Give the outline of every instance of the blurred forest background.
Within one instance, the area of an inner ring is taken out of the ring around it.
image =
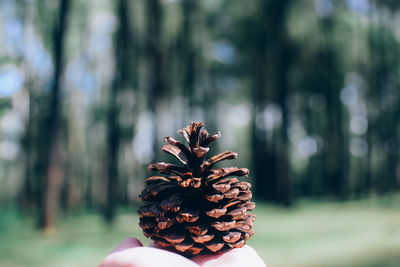
[[[400,203],[397,192],[400,188],[400,2],[395,0],[253,0],[114,0],[0,0],[0,207],[2,219],[0,233],[12,240],[27,221],[30,229],[23,237],[38,234],[37,228],[49,233],[66,232],[63,222],[91,214],[100,215],[109,224],[120,225],[120,218],[134,214],[144,179],[149,176],[146,165],[156,160],[171,160],[160,151],[163,136],[179,136],[176,132],[192,120],[203,120],[209,132],[221,131],[222,136],[211,151],[232,150],[240,154],[234,165],[249,168],[253,191],[262,217],[276,219],[275,230],[279,231],[281,213],[295,214],[281,220],[295,220],[299,210],[306,209],[304,217],[312,220],[325,209],[315,205],[329,201],[327,217],[356,201],[362,213],[372,198],[379,203],[373,218],[388,218],[396,246],[400,243],[399,211],[387,211],[393,202]],[[276,266],[284,266],[285,248],[281,239],[281,254],[277,254]],[[0,245],[0,257],[12,255],[9,245]],[[21,266],[14,262],[17,257],[8,259],[8,266]],[[138,232],[136,222],[129,222],[130,229]],[[255,246],[260,248],[269,244],[256,240]],[[71,221],[81,227],[94,224]],[[273,208],[270,203],[290,208]],[[357,221],[370,219],[361,215]],[[21,243],[15,242],[15,253]],[[267,260],[274,256],[261,255]],[[273,228],[266,239],[275,233]],[[389,214],[380,214],[382,208]],[[385,266],[382,261],[375,266]]]

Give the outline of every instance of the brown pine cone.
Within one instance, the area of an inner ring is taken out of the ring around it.
[[[145,181],[146,185],[139,198],[149,203],[141,207],[138,211],[140,218],[139,224],[146,237],[150,237],[154,242],[189,257],[199,254],[209,254],[223,252],[233,248],[242,247],[253,234],[252,228],[255,219],[255,215],[248,213],[255,208],[255,203],[250,201],[252,196],[250,182],[241,182],[234,176],[248,176],[249,169],[236,167],[212,169],[217,162],[228,159],[236,159],[238,154],[231,151],[223,152],[205,160],[209,143],[219,138],[221,133],[211,135],[205,130],[201,130],[204,122],[191,122],[190,125],[179,131],[185,138],[189,145],[188,147],[171,137],[164,137],[164,141],[169,144],[163,146],[162,150],[176,157],[182,164],[181,166],[169,163],[161,162],[147,165],[150,171],[157,171],[168,176],[152,176]]]

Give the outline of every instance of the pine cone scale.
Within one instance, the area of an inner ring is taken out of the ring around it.
[[[164,236],[165,240],[172,244],[177,244],[182,243],[185,239],[186,236],[182,235],[178,235],[169,233],[170,234],[168,234]]]
[[[216,252],[220,250],[224,245],[224,243],[220,242],[209,242],[211,243],[206,243],[205,246],[210,250],[214,252]]]
[[[242,235],[240,232],[230,232],[230,233],[222,237],[224,241],[230,244],[232,244],[238,241]]]
[[[223,209],[213,209],[211,210],[206,212],[206,215],[210,216],[208,217],[218,218],[226,214],[227,210],[226,208],[221,208]]]
[[[175,249],[181,252],[184,252],[193,247],[194,244],[192,243],[187,242],[185,243],[180,243],[175,245]]]
[[[206,226],[198,225],[189,225],[185,227],[190,233],[197,235],[204,235],[208,232],[208,228]]]
[[[200,243],[202,244],[211,240],[214,238],[214,235],[201,235],[199,236],[191,236],[191,237],[196,243]]]

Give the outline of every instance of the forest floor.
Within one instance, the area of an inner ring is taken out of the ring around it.
[[[319,202],[303,201],[289,209],[276,207],[258,203],[256,210],[257,217],[255,227],[255,235],[247,243],[254,247],[269,267],[292,266],[400,266],[400,194],[388,197],[348,202]],[[5,267],[28,266],[69,266],[94,266],[122,240],[130,236],[139,237],[145,245],[149,243],[138,228],[138,216],[122,210],[113,228],[107,227],[99,215],[93,214],[70,215],[61,217],[57,223],[57,228],[52,234],[46,234],[33,230],[33,220],[25,218],[11,210],[0,210],[0,266]]]

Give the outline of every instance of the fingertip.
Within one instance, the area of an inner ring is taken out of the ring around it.
[[[243,253],[248,253],[257,254],[257,252],[250,246],[246,244],[247,245],[245,245],[241,248],[236,248],[233,250],[239,250]]]
[[[136,238],[131,238],[133,237],[129,238],[128,238],[121,242],[110,254],[112,254],[126,249],[138,247],[143,247],[143,244]]]
[[[130,266],[134,267],[151,266],[180,267],[200,267],[188,259],[178,254],[169,252],[165,250],[149,247],[138,247],[136,248],[131,248],[108,256],[108,261],[110,264],[105,266]]]
[[[196,256],[190,259],[192,260],[192,261],[201,266],[205,263],[206,263],[212,260],[218,259],[222,254],[215,254],[211,255],[202,255]]]
[[[247,245],[240,248],[234,248],[231,250],[224,253],[218,254],[198,256],[191,259],[195,262],[201,266],[206,267],[222,266],[227,267],[251,266],[254,267],[265,267],[266,265],[258,255],[256,251],[251,247]]]

